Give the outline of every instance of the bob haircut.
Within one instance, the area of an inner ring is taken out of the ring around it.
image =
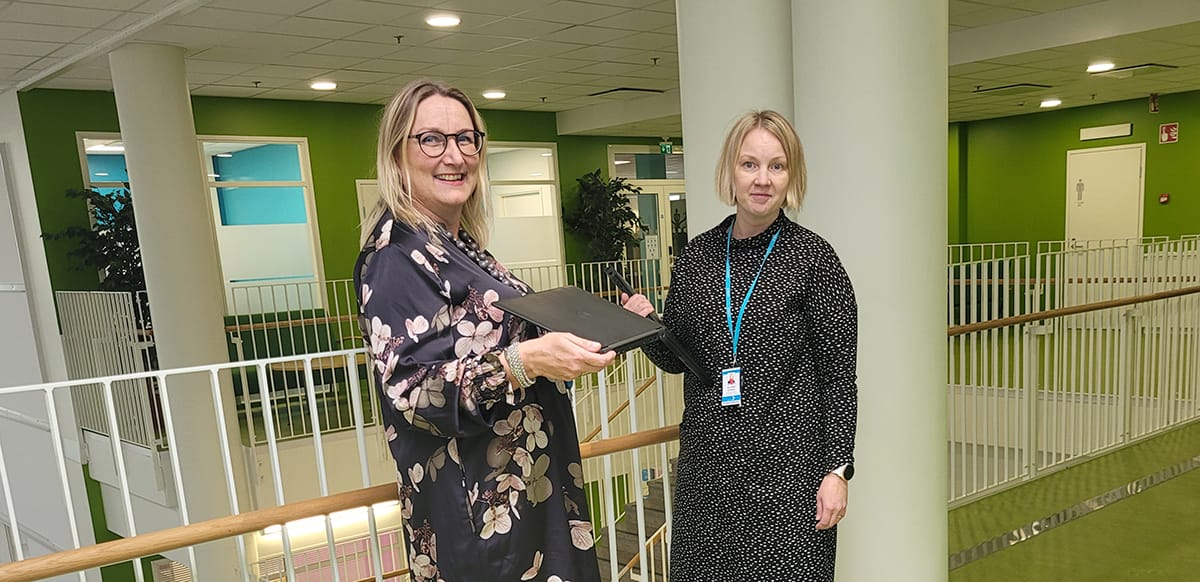
[[[785,190],[784,209],[795,210],[801,206],[806,189],[807,175],[803,148],[794,127],[784,116],[773,110],[750,111],[739,117],[735,122],[727,135],[722,148],[716,171],[716,190],[719,201],[731,206],[736,205],[733,172],[738,160],[741,146],[747,135],[756,128],[761,128],[776,138],[782,146],[786,159],[789,180]]]
[[[376,170],[380,200],[361,227],[361,244],[365,245],[375,226],[385,209],[390,210],[393,216],[414,228],[423,227],[432,234],[437,232],[437,224],[418,209],[413,196],[411,178],[408,171],[409,161],[407,142],[413,128],[418,107],[425,99],[436,95],[450,98],[462,103],[471,118],[475,130],[486,134],[484,122],[470,99],[460,90],[436,80],[416,80],[405,85],[389,101],[382,114],[376,152]],[[489,239],[490,204],[487,166],[487,139],[485,136],[478,155],[480,162],[476,169],[476,188],[464,205],[460,226],[485,249]]]

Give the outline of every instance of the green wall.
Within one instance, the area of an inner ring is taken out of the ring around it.
[[[1200,130],[1200,91],[1159,96],[1160,113],[1149,113],[1146,98],[1099,105],[958,124],[958,154],[965,158],[965,175],[954,176],[955,165],[951,163],[950,188],[952,197],[956,184],[965,185],[958,198],[961,242],[978,242],[1061,240],[1065,234],[1066,153],[1073,150],[1137,143],[1146,143],[1145,187],[1143,234],[1173,236],[1200,232],[1200,141],[1187,132]],[[1132,136],[1079,142],[1080,128],[1132,122]],[[1157,136],[1160,123],[1181,122],[1180,142],[1159,146]],[[1170,204],[1160,205],[1157,198],[1162,191],[1171,193]]]
[[[359,227],[354,179],[374,178],[374,151],[380,106],[344,103],[197,97],[191,100],[198,135],[307,137],[326,279],[349,278],[357,252]],[[83,183],[75,132],[119,132],[114,96],[109,92],[40,89],[18,94],[43,232],[57,232],[71,225],[88,225],[85,203],[64,197],[66,189],[82,187]],[[554,113],[483,110],[489,138],[498,141],[557,142],[559,146],[559,174],[563,203],[573,205],[577,191],[574,178],[596,168],[607,169],[607,144],[657,144],[654,138],[558,137]],[[93,290],[98,286],[95,273],[73,270],[67,254],[73,241],[45,241],[52,286],[59,290]],[[581,244],[567,236],[567,260],[579,261]]]
[[[657,138],[634,137],[579,136],[558,136],[559,172],[560,191],[563,207],[572,210],[578,202],[578,178],[599,168],[603,179],[609,179],[608,168],[608,145],[613,144],[636,145],[656,145],[661,141]],[[568,231],[564,233],[565,258],[567,263],[577,263],[590,260],[590,255],[586,249],[586,242]]]

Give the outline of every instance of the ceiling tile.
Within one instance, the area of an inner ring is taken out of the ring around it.
[[[383,23],[394,23],[401,19],[413,17],[423,10],[419,8],[359,0],[331,0],[299,13],[303,16],[315,18],[372,24],[377,25]],[[414,23],[420,19],[414,19]]]
[[[285,62],[292,53],[277,51],[271,51],[216,47],[204,50],[193,57],[200,60],[224,61],[235,63],[249,63],[268,64],[276,62]]]
[[[276,51],[295,52],[302,52],[317,49],[331,42],[325,39],[308,37],[265,33],[261,32],[252,35],[240,35],[231,40],[223,42],[219,45],[236,48],[262,48]]]
[[[519,38],[478,35],[462,33],[446,36],[428,43],[429,47],[484,52],[520,42]]]
[[[517,55],[531,57],[554,57],[581,48],[581,45],[558,42],[553,42],[538,40],[528,40],[507,46],[495,51],[506,54]]]
[[[234,86],[214,84],[212,85],[206,85],[191,90],[192,95],[209,96],[238,97],[254,97],[259,96],[266,91],[258,88],[243,86]]]
[[[9,40],[23,40],[57,42],[72,42],[84,36],[89,32],[87,28],[18,23],[0,20],[0,39]]]
[[[397,53],[402,47],[393,44],[360,42],[345,40],[340,40],[327,43],[305,52],[316,54],[370,58],[381,57]]]
[[[568,25],[561,23],[551,22],[522,18],[503,18],[469,30],[474,33],[522,38],[535,38],[561,30]]]
[[[239,39],[245,35],[234,31],[226,31],[200,27],[165,24],[151,27],[140,32],[133,37],[139,41],[169,43],[194,48],[208,48]]]
[[[175,15],[166,20],[172,24],[229,30],[258,32],[284,19],[281,15],[205,7],[201,7],[192,11]]]
[[[215,8],[230,8],[258,12],[287,15],[297,14],[322,3],[327,0],[255,0],[251,1],[243,0],[209,0],[205,5]]]
[[[38,60],[41,57],[9,55],[0,54],[0,68],[13,69],[21,69]]]
[[[602,43],[607,46],[643,50],[654,50],[663,49],[673,51],[677,51],[677,42],[675,36],[665,34],[649,32],[643,32]]]
[[[38,3],[43,4],[73,7],[116,10],[120,11],[133,9],[144,2],[144,0],[37,0]]]
[[[590,25],[612,28],[627,31],[653,31],[668,26],[673,26],[676,22],[675,15],[646,10],[632,10],[614,16],[595,21]]]
[[[565,28],[556,32],[544,35],[539,39],[549,41],[568,42],[578,44],[594,45],[607,43],[630,35],[629,31],[585,25],[578,25]]]
[[[622,48],[603,46],[589,46],[565,53],[559,55],[568,58],[601,61],[620,61],[640,57],[643,51]]]
[[[19,23],[40,24],[60,26],[73,26],[85,28],[94,28],[99,27],[121,15],[119,11],[39,4],[28,2],[18,2],[0,10],[0,21],[8,23]]]
[[[353,66],[352,69],[368,72],[377,72],[393,74],[405,74],[417,72],[431,68],[431,64],[427,62],[422,62],[388,59],[369,59]]]
[[[501,1],[493,0],[434,0],[433,7],[440,11],[503,15],[507,15],[539,9],[555,1],[553,0],[505,0]]]
[[[280,34],[315,37],[333,40],[344,38],[371,28],[371,26],[366,24],[324,19],[300,17],[290,17],[275,23],[265,28],[263,32],[270,32]]]
[[[626,11],[626,8],[599,5],[569,0],[563,0],[534,10],[527,11],[520,14],[522,17],[553,22],[558,22],[570,24],[584,24],[605,18],[611,17]]]

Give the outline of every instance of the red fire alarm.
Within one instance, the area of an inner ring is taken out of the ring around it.
[[[1160,193],[1159,198],[1159,203],[1164,205],[1169,203],[1169,193]]]

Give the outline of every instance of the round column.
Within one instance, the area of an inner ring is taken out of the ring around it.
[[[680,92],[685,160],[687,225],[689,239],[713,227],[734,211],[716,199],[714,183],[716,164],[725,135],[736,116],[753,109],[774,109],[792,118],[792,64],[790,20],[791,6],[787,0],[746,0],[735,2],[720,0],[689,0],[676,3],[680,67]]]
[[[129,45],[110,53],[111,72],[131,188],[154,329],[154,339],[161,369],[228,362],[224,326],[223,285],[203,177],[184,65],[184,48],[156,45]],[[168,384],[190,520],[194,522],[230,514],[212,401],[207,375],[170,378]],[[197,547],[198,579],[240,580],[240,563],[229,540]],[[223,389],[228,433],[232,443],[240,443],[232,388],[227,382]],[[241,447],[232,445],[234,471],[244,472]],[[245,495],[241,495],[241,509],[247,510]]]
[[[839,528],[838,581],[926,581],[947,580],[946,335],[945,303],[947,68],[947,0],[857,0],[853,2],[792,2],[796,124],[807,154],[810,191],[798,219],[833,244],[853,280],[859,308],[859,413],[856,454],[858,474],[851,484],[848,516]]]

